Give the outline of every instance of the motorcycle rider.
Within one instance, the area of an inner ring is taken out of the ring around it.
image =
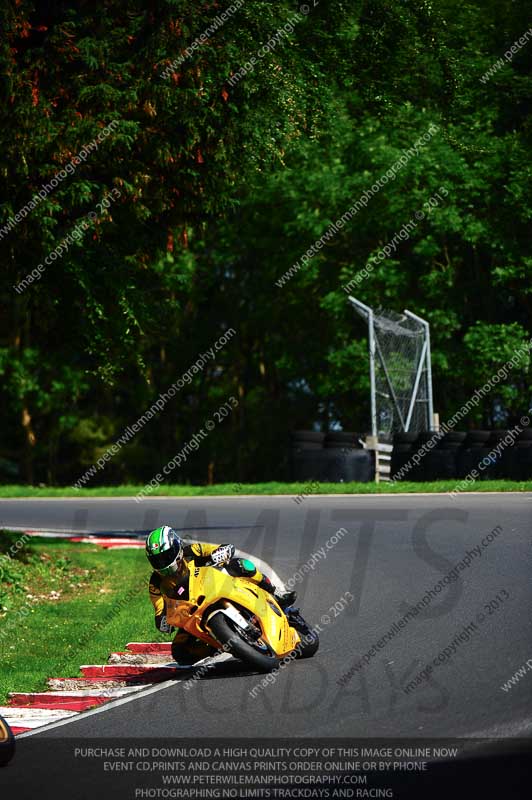
[[[268,577],[259,571],[250,560],[242,558],[235,558],[235,547],[231,544],[212,544],[201,542],[185,543],[172,527],[165,525],[151,531],[146,540],[146,555],[153,569],[149,584],[149,596],[155,612],[155,623],[158,630],[163,633],[170,633],[175,630],[166,621],[165,598],[188,600],[188,579],[190,572],[190,566],[199,567],[210,565],[223,565],[229,575],[246,578],[272,594],[284,610],[295,602],[296,592],[283,593],[276,589]],[[213,653],[213,649],[187,632],[177,629],[172,644],[172,652],[174,659],[180,663],[190,664]]]

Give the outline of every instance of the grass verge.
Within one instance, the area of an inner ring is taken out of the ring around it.
[[[170,497],[264,495],[299,495],[303,493],[310,495],[329,494],[374,494],[391,493],[395,494],[449,492],[454,491],[461,481],[457,480],[428,482],[366,483],[322,483],[310,482],[285,483],[275,482],[251,484],[241,484],[227,483],[210,486],[166,485],[158,487],[144,499],[152,497]],[[103,486],[78,490],[71,487],[37,487],[22,485],[0,485],[0,498],[37,497],[133,497],[145,487],[137,485]],[[532,479],[528,481],[493,480],[471,482],[462,492],[476,491],[519,492],[532,491]]]
[[[0,609],[0,704],[5,704],[9,691],[44,691],[47,677],[80,677],[79,665],[106,663],[109,652],[123,648],[128,641],[154,641],[162,639],[155,629],[147,590],[149,574],[143,550],[103,550],[98,547],[54,541],[33,539],[10,556],[18,536],[0,531],[0,576],[1,582]]]

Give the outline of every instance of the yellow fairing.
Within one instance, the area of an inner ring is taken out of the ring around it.
[[[189,601],[183,601],[166,598],[167,622],[174,626],[185,630],[200,639],[219,649],[222,647],[202,625],[202,618],[208,619],[210,606],[223,607],[229,605],[246,609],[252,613],[259,621],[263,640],[269,644],[277,657],[281,658],[291,652],[301,639],[296,630],[291,628],[285,615],[276,602],[272,595],[245,579],[231,576],[213,567],[192,567],[189,580]]]

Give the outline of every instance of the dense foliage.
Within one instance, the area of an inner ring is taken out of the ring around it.
[[[175,0],[4,0],[0,12],[0,255],[3,276],[0,338],[1,420],[0,476],[4,481],[73,482],[230,327],[237,333],[88,484],[149,480],[232,395],[240,404],[172,474],[172,481],[280,479],[287,476],[287,437],[292,428],[317,426],[364,430],[369,426],[367,345],[364,326],[351,309],[342,288],[443,185],[449,194],[360,286],[356,296],[374,306],[414,310],[432,321],[435,406],[445,420],[531,336],[530,175],[532,38],[492,70],[498,60],[530,27],[525,0],[438,0],[310,0],[304,14],[294,2],[245,0],[222,25],[218,16],[232,4]],[[439,131],[319,253],[280,287],[279,280],[301,255],[433,125]],[[473,426],[504,425],[531,407],[527,358],[466,422]],[[15,225],[8,222],[112,122],[113,130]],[[239,81],[230,79],[284,25],[284,33]],[[186,49],[214,23],[216,28],[174,69]],[[61,255],[36,272],[52,251],[66,241]],[[32,269],[37,277],[19,289]],[[80,236],[69,235],[88,219]]]

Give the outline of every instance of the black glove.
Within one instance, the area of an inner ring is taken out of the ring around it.
[[[235,546],[232,544],[223,544],[218,547],[212,552],[210,557],[214,566],[219,566],[226,563],[231,560],[234,556],[235,552]]]
[[[176,629],[167,623],[166,614],[156,618],[156,626],[160,632],[165,633],[171,633]]]

